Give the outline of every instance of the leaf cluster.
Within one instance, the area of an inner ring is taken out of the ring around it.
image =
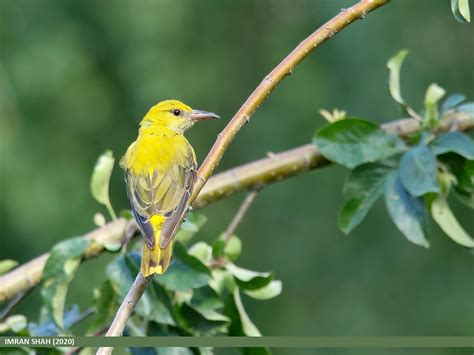
[[[316,132],[313,140],[323,156],[332,161],[351,169],[344,186],[345,203],[339,215],[339,226],[344,233],[350,233],[365,217],[378,198],[383,194],[389,215],[397,227],[408,240],[423,247],[429,247],[427,227],[429,214],[451,240],[470,249],[474,247],[474,241],[458,222],[448,204],[448,196],[452,193],[467,207],[474,208],[474,143],[468,135],[458,132],[439,133],[451,115],[456,114],[468,115],[469,119],[474,119],[474,102],[465,102],[466,98],[459,94],[450,95],[441,105],[440,101],[445,94],[445,90],[436,84],[431,84],[426,91],[423,111],[419,113],[409,106],[401,94],[400,83],[400,67],[409,52],[402,50],[388,61],[389,74],[389,92],[402,111],[420,122],[420,131],[404,140],[381,129],[377,124],[358,118],[347,118],[333,122]]]

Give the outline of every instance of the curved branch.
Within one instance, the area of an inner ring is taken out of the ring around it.
[[[268,157],[236,167],[212,176],[202,190],[193,204],[193,208],[198,209],[217,201],[228,197],[240,191],[260,187],[315,169],[321,168],[330,164],[318,151],[315,145],[308,144],[290,150],[274,154]],[[43,269],[49,255],[46,253],[22,265],[0,277],[0,302],[4,302],[19,293],[34,286],[39,283]],[[85,256],[86,259],[104,252],[104,244],[126,243],[131,236],[137,231],[137,226],[133,221],[127,222],[123,217],[118,219],[86,234],[84,238],[92,240],[92,244]],[[382,128],[388,132],[398,135],[403,138],[419,131],[420,123],[414,119],[402,119],[383,124]],[[448,118],[440,129],[444,131],[455,130],[463,131],[474,128],[474,120],[461,113],[454,113]]]
[[[238,132],[249,120],[252,115],[275,87],[288,75],[292,73],[296,65],[309,55],[316,47],[353,22],[364,17],[370,12],[388,3],[390,0],[361,0],[360,2],[348,9],[343,11],[329,21],[313,33],[303,41],[269,74],[268,74],[244,103],[221,133],[202,164],[198,172],[198,177],[190,200],[191,204],[196,198],[212,173],[219,163],[224,153]],[[119,332],[107,334],[111,336],[117,335],[123,331],[123,327]],[[140,276],[139,274],[135,281],[139,282]],[[128,302],[130,301],[127,297],[123,302]],[[116,318],[123,318],[117,313]],[[119,310],[122,309],[123,303]]]
[[[285,77],[291,74],[296,66],[321,44],[358,19],[364,18],[367,14],[386,4],[391,0],[361,0],[355,5],[347,9],[342,10],[339,14],[327,22],[305,39],[278,65],[265,77],[244,103],[221,133],[199,169],[198,174],[198,180],[195,185],[191,201],[195,199],[214,170],[218,165],[224,153],[238,132],[245,124],[249,122],[250,118],[260,105]]]

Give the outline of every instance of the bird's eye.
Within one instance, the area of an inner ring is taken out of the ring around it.
[[[182,112],[178,109],[174,109],[172,112],[175,116],[179,116],[181,113]]]

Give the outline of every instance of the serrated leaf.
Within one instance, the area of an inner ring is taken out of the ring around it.
[[[397,137],[389,134],[384,131],[377,125],[371,122],[354,118],[348,118],[331,124],[323,128],[316,132],[313,142],[317,145],[322,155],[328,159],[352,169],[357,166],[366,163],[388,158],[405,150],[405,145],[403,141]]]
[[[9,259],[5,259],[0,261],[0,275],[2,275],[6,273],[17,266],[19,264],[17,261]]]
[[[425,109],[425,121],[428,125],[433,124],[439,120],[438,106],[438,102],[445,94],[445,90],[441,87],[435,83],[432,83],[428,88],[425,95],[425,103],[424,101]]]
[[[225,267],[235,278],[238,285],[242,288],[248,290],[254,290],[259,289],[266,286],[270,283],[273,278],[273,273],[263,272],[257,272],[241,268],[232,263],[227,263]]]
[[[454,241],[459,244],[469,248],[474,248],[474,241],[462,227],[459,223],[450,209],[445,198],[443,196],[439,196],[431,203],[431,213],[433,218],[436,222],[447,235]]]
[[[207,221],[207,218],[204,214],[194,213],[188,213],[185,221],[181,224],[179,229],[176,235],[175,240],[179,241],[185,245],[189,242],[196,233],[204,226]]]
[[[450,152],[456,153],[470,160],[474,160],[474,141],[472,141],[470,137],[460,132],[449,132],[439,136],[435,140],[431,142],[430,146],[434,154],[438,155]]]
[[[344,193],[346,197],[346,201],[339,215],[339,226],[344,233],[348,234],[364,219],[368,212],[379,196],[383,193],[385,181],[389,173],[395,168],[388,164],[380,162],[381,163],[369,163],[359,166],[352,170],[344,186]]]
[[[176,242],[174,248],[174,260],[165,274],[161,275],[159,278],[159,282],[164,285],[168,289],[174,291],[185,291],[204,286],[208,284],[210,280],[210,272],[207,266],[197,258],[187,253],[187,252],[180,242]]]
[[[385,199],[388,210],[392,220],[398,228],[408,240],[415,244],[428,248],[429,244],[425,234],[425,214],[424,205],[422,199],[418,197],[413,197],[404,187],[400,180],[398,172],[393,172],[387,179],[385,186]]]
[[[282,282],[278,280],[273,280],[275,281],[272,281],[266,286],[262,288],[255,290],[243,290],[244,293],[249,296],[255,299],[260,300],[265,300],[273,298],[279,295],[282,291]]]
[[[109,194],[109,183],[113,168],[115,160],[111,150],[107,150],[98,159],[93,171],[90,184],[91,192],[94,198],[101,204],[107,207],[107,208],[113,219],[117,218],[113,210],[110,203]]]
[[[444,113],[450,110],[455,108],[458,105],[463,102],[466,98],[464,95],[460,94],[452,94],[445,100],[442,106],[442,112]]]
[[[403,63],[405,59],[409,52],[405,49],[398,51],[393,57],[391,57],[387,63],[387,67],[389,70],[389,90],[392,97],[396,102],[405,107],[405,100],[401,97],[400,80],[400,70]]]
[[[94,317],[88,328],[87,334],[92,335],[102,329],[106,326],[110,324],[114,317],[117,310],[117,305],[118,301],[117,296],[111,284],[110,280],[106,280],[100,287],[94,289],[94,300],[93,302],[95,311],[94,313]]]
[[[78,267],[81,259],[90,242],[82,237],[78,237],[59,242],[52,249],[44,268],[42,276],[42,287],[41,292],[44,302],[57,325],[61,329],[63,329],[63,318],[64,308],[67,291],[69,284],[73,278]]]
[[[400,164],[400,179],[403,185],[412,196],[421,196],[432,191],[436,193],[440,191],[436,178],[437,168],[437,163],[436,158],[431,150],[426,145],[419,145],[409,150],[402,158]]]

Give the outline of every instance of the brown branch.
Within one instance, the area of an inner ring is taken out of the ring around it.
[[[313,51],[317,47],[355,21],[359,19],[364,18],[367,14],[386,4],[391,0],[361,0],[355,5],[347,9],[341,10],[341,12],[323,25],[304,40],[278,65],[266,76],[244,103],[221,133],[198,171],[198,180],[194,188],[193,195],[191,201],[195,199],[211,174],[218,165],[224,153],[236,135],[243,126],[248,123],[251,117],[267,97],[285,77],[293,73],[295,67]]]
[[[244,103],[221,133],[205,159],[198,172],[198,177],[190,201],[193,202],[196,198],[214,170],[218,165],[224,153],[238,132],[249,120],[252,115],[275,87],[288,75],[292,73],[297,64],[309,55],[314,49],[353,22],[364,17],[370,12],[388,3],[390,0],[362,0],[350,8],[343,11],[329,21],[313,33],[303,41],[278,65],[268,74]],[[123,329],[117,328],[115,332],[107,333],[107,335],[119,335]],[[122,318],[120,314],[123,303],[118,312],[117,317]],[[139,282],[140,274],[134,282]],[[129,309],[124,308],[123,311],[128,312]],[[102,353],[100,348],[98,353]]]
[[[235,215],[232,220],[223,234],[224,242],[227,243],[234,234],[236,229],[243,219],[249,208],[255,199],[260,189],[261,188],[256,188],[250,192],[246,197]]]
[[[139,272],[131,287],[117,312],[115,317],[109,329],[106,334],[106,336],[121,336],[127,322],[131,316],[133,312],[136,305],[145,291],[152,277],[152,276],[145,277]],[[112,354],[113,347],[102,347],[98,349],[97,354],[104,355]]]
[[[0,312],[0,322],[4,321],[11,313],[21,302],[31,291],[33,289],[31,288],[24,290],[21,292],[16,294],[10,301]]]
[[[261,187],[315,169],[327,166],[330,162],[324,159],[313,144],[307,144],[284,152],[273,154],[269,157],[242,165],[212,176],[202,190],[193,204],[193,208],[198,209],[217,201],[228,197],[240,191]],[[46,253],[1,276],[0,277],[0,302],[4,302],[21,292],[39,283],[43,269],[49,254]],[[131,235],[137,231],[136,224],[132,221],[128,222],[122,218],[118,219],[86,234],[84,238],[93,240],[92,246],[86,255],[85,260],[104,251],[103,244],[107,242],[111,244],[126,243]],[[419,122],[414,119],[402,119],[381,125],[383,129],[390,133],[397,134],[403,138],[417,132],[420,128]],[[462,131],[474,128],[474,120],[465,114],[457,113],[451,115],[440,128],[443,131],[457,130]]]

